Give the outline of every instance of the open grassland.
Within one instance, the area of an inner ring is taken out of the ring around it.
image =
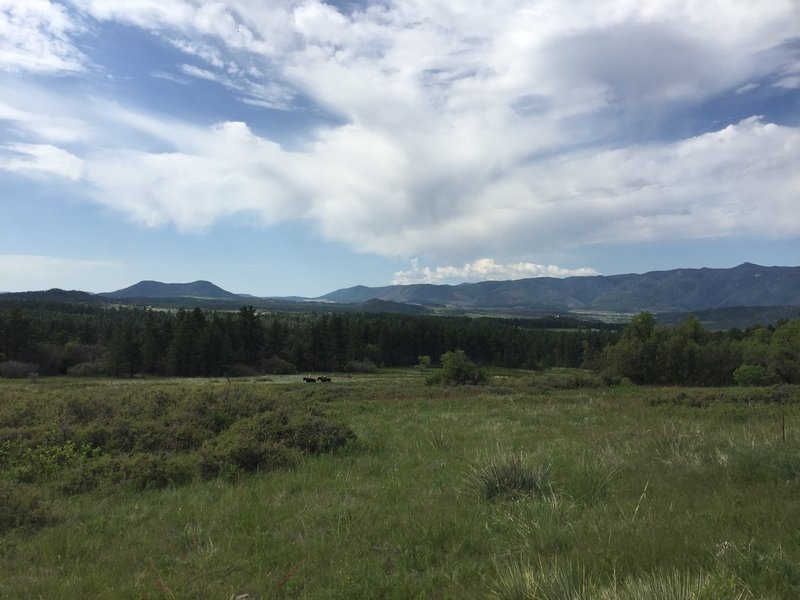
[[[800,598],[800,392],[796,389],[717,389],[604,387],[588,373],[494,371],[484,386],[425,386],[423,371],[399,370],[305,385],[299,377],[248,380],[32,381],[0,384],[0,597],[49,598],[226,598],[245,593],[254,598]]]

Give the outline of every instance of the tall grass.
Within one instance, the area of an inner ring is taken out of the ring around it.
[[[262,598],[434,598],[525,597],[598,598],[669,597],[800,598],[800,479],[797,475],[800,409],[790,401],[785,405],[786,441],[773,404],[747,401],[745,391],[615,387],[539,388],[526,373],[467,389],[425,386],[420,369],[358,376],[331,386],[259,382],[58,382],[0,382],[0,445],[6,442],[0,484],[0,597],[228,598],[243,594]],[[272,453],[267,445],[280,444],[285,466],[248,469]],[[326,451],[344,429],[328,429],[324,423],[345,426],[357,437],[334,452]],[[202,468],[238,464],[234,474],[195,476]],[[201,464],[181,462],[201,448]],[[159,453],[162,442],[173,450]]]

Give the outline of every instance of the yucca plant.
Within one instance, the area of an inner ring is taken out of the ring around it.
[[[498,568],[498,574],[487,593],[488,598],[495,600],[590,600],[595,597],[593,593],[594,586],[582,567],[568,560],[541,562],[534,566],[528,565],[521,561],[513,562]]]
[[[656,571],[626,580],[620,588],[614,587],[604,589],[598,596],[598,600],[747,600],[753,596],[731,576],[719,576],[678,571]]]

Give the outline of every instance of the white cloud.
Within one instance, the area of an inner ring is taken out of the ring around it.
[[[0,101],[0,123],[7,122],[22,135],[31,135],[40,140],[58,143],[64,142],[68,143],[84,139],[89,135],[90,129],[86,123],[78,119],[65,117],[46,115],[23,110]]]
[[[84,156],[86,178],[97,201],[147,225],[173,224],[184,230],[203,229],[224,218],[246,213],[267,224],[296,219],[308,220],[327,239],[348,244],[356,250],[386,256],[422,256],[438,262],[474,259],[475,255],[529,256],[595,244],[734,236],[800,236],[800,215],[795,208],[800,186],[796,165],[800,150],[800,130],[752,119],[695,138],[614,149],[565,153],[517,164],[485,164],[476,145],[463,140],[478,132],[444,131],[425,148],[422,134],[410,134],[406,141],[355,125],[320,130],[318,141],[306,149],[289,151],[257,135],[242,123],[226,123],[210,128],[163,120],[108,106],[97,115],[123,128],[151,137],[171,149],[160,153],[122,148],[98,149]]]
[[[45,73],[73,72],[83,70],[85,57],[72,42],[72,36],[81,30],[80,26],[62,5],[48,0],[0,0],[0,69],[11,71],[29,71]]]
[[[241,213],[268,224],[291,219],[308,221],[321,236],[363,252],[408,258],[419,255],[436,264],[461,264],[482,256],[534,258],[545,253],[601,243],[734,236],[800,236],[799,192],[800,129],[753,118],[689,139],[656,142],[643,131],[677,108],[688,110],[717,94],[748,90],[768,76],[788,87],[794,85],[789,39],[800,36],[800,4],[782,1],[752,4],[719,0],[693,4],[678,0],[537,1],[505,0],[491,3],[403,0],[373,4],[345,15],[319,0],[265,3],[255,0],[205,3],[198,0],[71,0],[81,15],[143,28],[169,42],[199,64],[167,65],[157,73],[186,83],[190,76],[218,82],[248,104],[288,109],[300,96],[338,118],[337,124],[306,130],[291,152],[241,122],[225,122],[210,128],[108,102],[90,101],[93,127],[106,135],[81,148],[58,148],[80,124],[88,121],[75,106],[52,110],[60,120],[43,124],[19,107],[6,118],[48,144],[4,146],[14,161],[4,168],[28,173],[53,172],[72,179],[84,174],[94,200],[147,225],[173,224],[181,229],[200,229]],[[68,44],[73,25],[63,25],[61,38]],[[641,131],[641,141],[621,142]]]
[[[111,261],[89,260],[37,255],[20,255],[6,254],[0,256],[0,281],[4,291],[33,291],[58,287],[64,289],[91,289],[99,276],[118,273],[123,267],[122,263]]]
[[[0,145],[0,170],[36,176],[48,175],[74,180],[81,179],[83,172],[83,161],[79,158],[60,148],[49,144],[31,144],[13,143],[11,144]]]
[[[418,260],[412,260],[412,270],[395,273],[392,284],[403,285],[419,283],[434,284],[467,282],[516,280],[525,278],[546,277],[561,278],[575,276],[585,276],[600,275],[597,271],[591,268],[567,269],[552,265],[543,265],[526,262],[521,262],[506,264],[500,264],[489,258],[483,258],[459,267],[454,266],[420,267]]]
[[[231,122],[218,125],[210,130],[192,130],[172,152],[154,153],[125,150],[99,151],[87,159],[87,181],[93,185],[95,196],[99,202],[129,215],[137,221],[151,226],[172,223],[184,230],[202,229],[222,218],[240,213],[254,213],[265,223],[302,216],[302,203],[296,201],[300,195],[295,190],[297,175],[288,172],[291,157],[283,153],[277,145],[257,137],[242,123]],[[165,141],[174,142],[176,137],[181,137],[180,129],[144,121],[140,124],[155,134],[166,134]]]

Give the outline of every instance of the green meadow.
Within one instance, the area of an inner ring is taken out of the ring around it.
[[[332,383],[304,384],[300,375],[239,379],[38,379],[0,382],[0,597],[39,598],[522,598],[800,598],[800,395],[798,388],[706,388],[607,386],[589,372],[490,370],[484,386],[425,385],[426,370],[406,369],[334,378]]]

